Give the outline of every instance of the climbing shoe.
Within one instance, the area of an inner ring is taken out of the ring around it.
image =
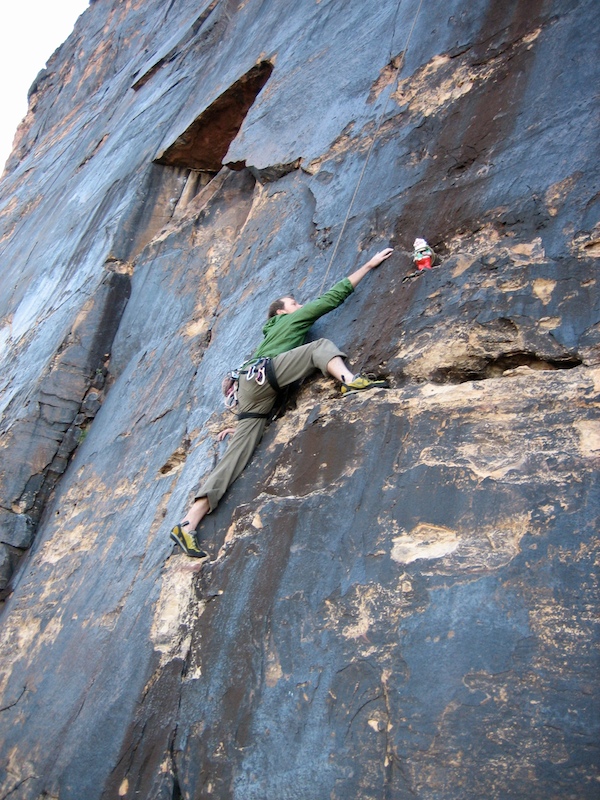
[[[342,395],[345,395],[358,392],[376,388],[389,388],[389,384],[388,381],[381,379],[375,379],[373,380],[361,375],[357,375],[352,382],[346,384],[342,384],[341,389]]]
[[[185,531],[181,524],[177,524],[172,530],[170,534],[170,538],[181,547],[188,556],[203,559],[208,558],[208,554],[199,547],[195,531]]]

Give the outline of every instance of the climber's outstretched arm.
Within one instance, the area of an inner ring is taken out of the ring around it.
[[[357,270],[348,276],[348,278],[354,288],[355,288],[361,280],[365,277],[368,272],[377,267],[392,254],[394,248],[387,248],[377,253],[367,262]]]

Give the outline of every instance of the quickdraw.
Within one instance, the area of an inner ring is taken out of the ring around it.
[[[226,408],[232,411],[238,404],[238,397],[239,375],[236,370],[235,370],[227,374],[222,383],[222,389],[224,396],[224,403]]]
[[[274,387],[276,391],[280,391],[276,383],[274,372],[270,366],[270,358],[261,358],[250,362],[246,362],[240,367],[229,372],[223,380],[222,387],[225,407],[233,412],[238,404],[238,394],[239,380],[241,375],[246,375],[246,380],[250,381],[254,380],[260,387],[268,381],[270,385]]]
[[[257,384],[262,386],[266,380],[266,373],[267,359],[263,358],[249,366],[246,372],[246,380],[250,381],[255,380]]]

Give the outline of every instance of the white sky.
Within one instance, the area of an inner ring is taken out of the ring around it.
[[[59,45],[63,43],[72,31],[77,18],[88,6],[90,0],[3,0],[1,4],[0,45],[0,174],[12,149],[12,142],[17,128],[27,111],[27,93],[36,76]]]

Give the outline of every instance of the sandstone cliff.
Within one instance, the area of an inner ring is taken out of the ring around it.
[[[1,353],[0,569],[4,603],[0,618],[0,798],[78,800],[100,798],[370,799],[591,798],[598,794],[598,509],[600,337],[597,267],[600,245],[597,139],[598,11],[594,0],[476,0],[472,3],[234,0],[94,0],[30,90],[29,107],[0,185]],[[251,464],[201,531],[212,561],[201,568],[172,547],[167,534],[220,454],[214,435],[228,420],[219,395],[220,377],[254,349],[269,301],[288,292],[308,300],[390,243],[396,253],[315,329],[346,349],[357,369],[389,377],[393,389],[343,399],[322,376],[304,383],[288,413],[269,428]],[[437,268],[413,278],[410,253],[414,237],[425,236],[438,254]]]

